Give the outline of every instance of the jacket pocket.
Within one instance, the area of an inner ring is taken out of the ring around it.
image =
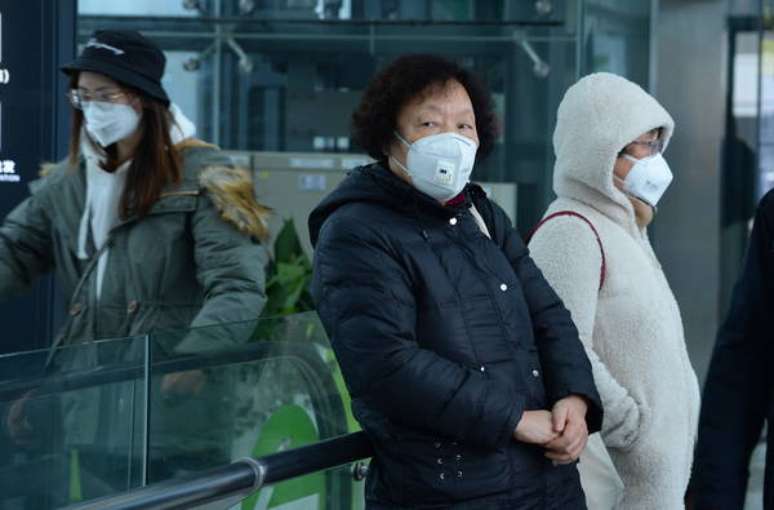
[[[628,443],[618,448],[622,451],[628,452],[634,449],[639,445],[651,426],[651,414],[649,408],[635,399],[633,399],[637,412],[637,419],[634,430],[633,429]]]
[[[511,483],[511,468],[509,459],[505,449],[486,450],[459,442],[418,435],[400,435],[389,448],[393,460],[385,463],[385,474],[390,486],[399,487],[408,504],[445,504],[509,492]]]

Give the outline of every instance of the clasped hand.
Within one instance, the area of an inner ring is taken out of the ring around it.
[[[546,457],[558,464],[566,464],[571,463],[578,459],[586,444],[588,437],[588,431],[585,418],[587,409],[587,405],[584,399],[578,396],[573,395],[557,401],[551,412],[545,410],[525,411],[513,434],[516,440],[527,443],[541,445],[546,449]]]

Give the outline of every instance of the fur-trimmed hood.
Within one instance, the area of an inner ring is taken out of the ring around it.
[[[256,201],[254,192],[253,181],[249,170],[232,166],[225,155],[220,154],[218,158],[205,157],[211,161],[187,165],[183,183],[171,187],[163,192],[161,196],[180,194],[199,194],[202,190],[207,191],[225,221],[235,226],[241,232],[261,241],[266,241],[269,235],[268,220],[272,210]],[[216,146],[195,138],[187,138],[176,144],[175,149],[182,153],[190,152],[185,157],[192,157],[194,152],[202,152],[204,157],[220,149]],[[45,178],[64,174],[70,168],[66,160],[58,163],[42,163],[39,173],[41,179],[30,183],[30,187],[35,190],[42,186]]]
[[[617,155],[625,146],[644,133],[656,128],[663,128],[662,137],[667,147],[674,130],[674,121],[667,111],[651,96],[635,83],[611,73],[595,73],[584,77],[568,89],[558,109],[556,126],[553,137],[554,150],[557,158],[554,170],[554,192],[561,198],[575,199],[594,207],[627,228],[636,228],[634,213],[630,200],[614,186],[613,169]]]
[[[256,199],[251,174],[246,169],[219,165],[212,165],[204,168],[199,175],[199,184],[201,188],[207,190],[213,202],[224,220],[237,227],[239,231],[256,239],[265,241],[268,237],[268,217],[270,209],[258,203]]]
[[[175,149],[183,156],[184,164],[183,183],[168,189],[169,194],[206,192],[219,212],[222,219],[234,226],[241,232],[259,241],[265,241],[269,238],[268,222],[271,209],[261,204],[257,201],[251,172],[247,169],[234,166],[230,158],[216,146],[196,138],[186,138],[175,145]]]

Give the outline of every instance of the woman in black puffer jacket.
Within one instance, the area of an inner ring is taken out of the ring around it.
[[[603,414],[589,364],[569,314],[532,261],[525,246],[503,211],[489,200],[481,188],[468,182],[475,160],[488,154],[497,132],[489,94],[466,70],[438,57],[417,55],[399,58],[371,82],[354,117],[355,138],[378,163],[356,169],[310,216],[310,233],[316,248],[313,292],[352,396],[354,413],[374,443],[376,453],[367,482],[366,497],[369,509],[432,508],[584,509],[585,503],[575,464],[590,431],[598,431]]]

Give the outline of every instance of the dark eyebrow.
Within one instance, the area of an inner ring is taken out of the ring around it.
[[[110,86],[104,86],[91,90],[87,88],[80,86],[78,86],[78,90],[80,90],[90,92],[98,92],[110,89],[115,89],[118,87]]]
[[[420,114],[424,110],[428,111],[432,111],[434,113],[442,113],[442,108],[431,104],[432,105],[424,105],[420,110]],[[465,108],[465,109],[455,113],[455,115],[470,115],[475,117],[475,111],[471,108]]]

